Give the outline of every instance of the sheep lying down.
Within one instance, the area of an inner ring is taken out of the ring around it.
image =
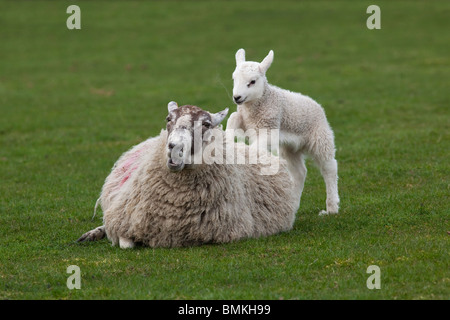
[[[98,240],[106,235],[113,245],[118,245],[122,248],[130,248],[138,244],[151,247],[175,247],[199,245],[209,243],[225,243],[245,238],[267,236],[291,229],[299,206],[299,198],[292,178],[285,161],[261,148],[257,150],[243,143],[235,143],[233,139],[226,139],[226,132],[218,127],[227,114],[228,109],[218,113],[212,114],[197,107],[188,105],[180,107],[172,101],[168,106],[167,129],[161,131],[160,135],[144,141],[121,156],[106,179],[100,197],[104,225],[86,233],[77,241]],[[206,150],[220,150],[225,158],[227,151],[227,142],[232,144],[234,156],[246,153],[258,152],[258,164],[241,164],[228,161],[217,161],[210,163],[199,161]],[[262,165],[276,162],[277,171],[270,174],[261,174]],[[216,136],[211,138],[212,130]]]

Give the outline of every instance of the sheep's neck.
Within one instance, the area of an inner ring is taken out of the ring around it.
[[[258,99],[254,100],[244,104],[249,110],[253,110],[260,109],[268,104],[266,103],[269,96],[270,88],[268,82],[266,81],[264,85],[264,90],[262,96]]]

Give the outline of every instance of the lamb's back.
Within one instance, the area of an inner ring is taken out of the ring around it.
[[[271,104],[280,106],[279,110],[281,114],[280,125],[280,129],[285,131],[305,136],[319,123],[326,122],[326,119],[324,111],[320,104],[310,97],[297,92],[293,92],[288,90],[279,88],[271,85],[273,91],[275,92],[274,97],[271,102]]]

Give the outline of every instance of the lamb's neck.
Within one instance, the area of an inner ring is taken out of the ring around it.
[[[270,100],[273,94],[273,89],[271,85],[266,81],[264,85],[264,90],[262,96],[258,99],[252,101],[245,104],[246,107],[251,110],[256,110],[256,109],[260,110],[267,107],[271,105]]]

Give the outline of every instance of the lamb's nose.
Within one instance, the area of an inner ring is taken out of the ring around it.
[[[241,99],[241,96],[234,96],[234,101],[237,102]]]

